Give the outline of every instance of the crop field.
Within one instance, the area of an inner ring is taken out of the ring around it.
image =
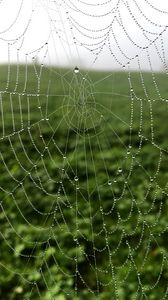
[[[77,74],[72,70],[34,64],[25,66],[21,65],[0,65],[0,220],[0,299],[5,300],[85,300],[123,300],[168,299],[167,237],[168,215],[168,92],[167,77],[166,73],[134,72],[94,72],[82,70]]]

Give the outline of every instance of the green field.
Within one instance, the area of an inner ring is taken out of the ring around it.
[[[166,73],[132,72],[93,72],[81,71],[77,74],[70,70],[42,66],[38,65],[24,65],[0,65],[0,199],[1,203],[0,220],[0,300],[35,300],[40,299],[51,300],[123,300],[168,299],[167,237],[168,213],[168,144],[167,136],[168,128],[168,79]]]

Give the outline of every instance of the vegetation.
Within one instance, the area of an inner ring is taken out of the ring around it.
[[[166,291],[168,279],[167,256],[167,226],[168,196],[167,117],[167,76],[163,73],[155,74],[155,79],[151,73],[119,72],[108,73],[102,72],[89,72],[89,76],[85,71],[74,74],[71,70],[48,68],[39,65],[11,66],[1,65],[0,70],[1,99],[0,106],[1,119],[0,124],[0,150],[1,156],[0,197],[1,201],[0,220],[0,300],[38,299],[71,300],[98,299],[102,300],[167,299]]]

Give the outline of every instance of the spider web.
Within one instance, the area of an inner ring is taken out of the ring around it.
[[[0,234],[2,249],[0,256],[0,266],[3,277],[1,284],[1,294],[6,293],[6,299],[144,299],[168,299],[167,281],[168,277],[166,244],[167,230],[166,216],[167,212],[167,144],[165,140],[167,129],[167,50],[167,23],[168,7],[162,0],[159,4],[155,1],[118,0],[86,1],[74,0],[42,1],[16,1],[16,8],[11,19],[1,26],[1,48],[5,49],[7,65],[1,65],[0,120],[0,148],[1,170],[0,186],[1,208],[0,214],[1,226]],[[46,31],[42,32],[37,22],[40,11],[44,19]],[[8,2],[1,1],[2,15]],[[105,71],[95,71],[103,65]]]

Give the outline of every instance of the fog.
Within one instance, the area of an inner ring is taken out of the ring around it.
[[[113,70],[120,69],[124,66],[134,69],[157,70],[162,70],[168,58],[167,54],[168,48],[167,36],[168,34],[168,2],[164,0],[160,1],[152,0],[112,0],[87,0],[83,1],[77,0],[58,0],[54,1],[44,0],[0,0],[0,63],[30,63],[34,62],[48,65],[65,66],[72,67],[76,65],[80,68],[88,68]]]

